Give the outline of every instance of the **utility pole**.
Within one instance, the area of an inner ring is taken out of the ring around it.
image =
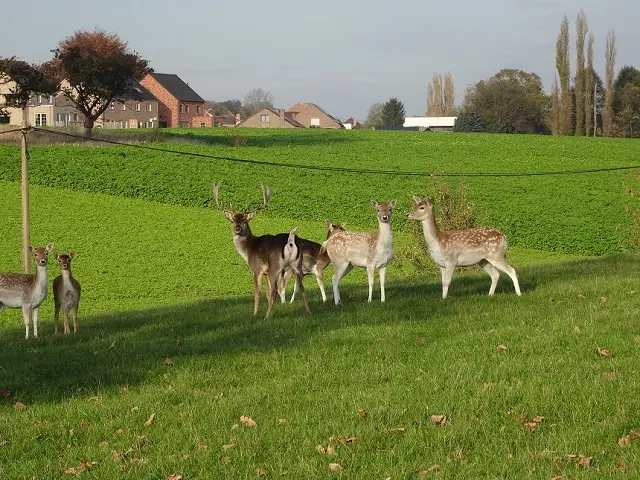
[[[29,130],[27,114],[27,109],[23,108],[23,121],[21,145],[21,170],[22,176],[21,180],[22,206],[22,247],[23,271],[27,274],[31,272],[31,264],[29,252],[30,238],[29,215],[29,189],[28,166],[29,158],[27,142],[27,135]]]

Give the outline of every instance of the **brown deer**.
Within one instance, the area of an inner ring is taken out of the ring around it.
[[[392,211],[396,203],[396,199],[386,203],[382,203],[372,200],[372,204],[377,211],[378,232],[339,231],[334,233],[323,244],[323,248],[328,254],[334,265],[335,272],[332,278],[334,299],[336,305],[341,304],[341,299],[338,286],[341,278],[349,272],[354,266],[366,268],[368,276],[369,289],[368,302],[372,301],[375,268],[378,268],[381,287],[381,302],[385,302],[385,284],[386,268],[393,258],[393,245],[391,227],[390,227]]]
[[[517,274],[513,267],[506,261],[507,245],[506,236],[499,230],[488,227],[481,227],[445,232],[439,232],[436,227],[433,202],[429,199],[423,199],[413,196],[415,204],[408,215],[408,219],[422,221],[423,232],[430,256],[435,263],[440,267],[443,287],[442,298],[446,298],[453,273],[456,266],[467,266],[480,265],[491,278],[490,295],[494,294],[501,270],[510,276],[513,282],[517,296],[521,295]]]
[[[300,238],[295,235],[296,227],[289,232],[275,235],[268,235],[254,236],[251,231],[249,223],[259,210],[265,207],[271,198],[272,192],[269,187],[263,186],[263,205],[247,212],[232,210],[223,210],[224,215],[231,223],[232,228],[233,242],[239,254],[247,263],[254,277],[254,316],[258,312],[263,276],[267,277],[269,291],[267,297],[269,305],[264,319],[271,317],[273,305],[277,296],[279,287],[283,280],[284,272],[288,269],[292,269],[296,276],[296,283],[302,294],[304,303],[305,313],[310,316],[308,304],[302,281],[302,259]],[[216,183],[213,188],[214,198],[219,209],[221,205],[218,199],[220,184]]]
[[[6,307],[13,308],[21,308],[25,327],[25,338],[29,339],[29,326],[33,318],[33,337],[38,339],[39,308],[47,296],[48,282],[47,270],[48,256],[53,247],[53,242],[43,247],[37,247],[29,246],[29,250],[34,256],[36,263],[37,270],[35,274],[8,273],[0,273],[0,312]]]
[[[68,318],[69,311],[73,309],[73,322],[74,334],[78,333],[78,323],[77,319],[79,302],[81,293],[81,287],[78,281],[72,276],[71,269],[71,261],[75,258],[76,253],[72,251],[67,254],[55,254],[55,257],[61,270],[61,275],[55,278],[53,284],[54,302],[55,306],[54,327],[54,332],[58,334],[58,324],[60,309],[63,309],[63,326],[65,335],[70,333]]]
[[[322,297],[324,303],[327,299],[324,286],[324,271],[331,261],[328,255],[325,251],[321,251],[321,244],[307,239],[300,238],[303,259],[302,267],[304,276],[313,274],[316,278]],[[327,227],[327,240],[335,232],[340,231],[344,231],[344,223],[340,224],[334,224],[330,221],[326,219],[325,223]],[[283,283],[280,289],[280,296],[283,303],[285,302],[285,294],[288,283],[294,272],[291,270],[287,270],[284,276]],[[297,292],[297,281],[294,285],[290,303],[293,303]]]

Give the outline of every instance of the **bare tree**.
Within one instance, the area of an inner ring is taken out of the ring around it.
[[[584,82],[585,92],[584,112],[585,118],[585,135],[590,137],[593,128],[594,137],[597,126],[596,120],[594,117],[594,107],[596,94],[594,89],[593,66],[593,51],[594,37],[593,33],[590,33],[588,38],[586,60],[587,64]]]
[[[562,21],[556,44],[556,67],[558,74],[559,83],[558,122],[556,134],[567,135],[571,133],[572,100],[570,80],[569,39],[569,24],[566,15]]]
[[[454,87],[453,78],[450,72],[447,72],[444,77],[444,93],[443,97],[444,109],[444,115],[449,116],[454,115],[455,111],[455,91]]]
[[[615,33],[613,29],[608,32],[606,43],[606,48],[605,57],[606,61],[605,74],[605,99],[603,115],[603,136],[611,136],[613,133],[613,121],[614,113],[613,109],[614,97],[614,75],[616,54]]]
[[[551,129],[553,134],[558,134],[560,130],[561,122],[562,106],[561,102],[560,93],[557,73],[553,79],[551,91],[551,99],[552,103],[551,112]]]
[[[442,78],[442,74],[434,74],[432,79],[427,88],[427,109],[426,116],[443,116],[445,111],[444,106],[444,91]]]
[[[586,97],[585,84],[585,80],[587,76],[585,72],[585,54],[584,50],[586,37],[588,30],[587,22],[585,13],[581,9],[576,18],[576,65],[575,88],[576,108],[575,131],[575,135],[583,135],[585,128],[585,113],[584,108]]]
[[[260,88],[254,88],[248,92],[244,99],[243,106],[248,116],[252,115],[264,108],[273,108],[274,97],[271,93]]]

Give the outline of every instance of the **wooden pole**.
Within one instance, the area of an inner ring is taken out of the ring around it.
[[[27,121],[27,114],[25,108],[24,112],[21,144],[22,190],[22,247],[23,269],[24,273],[31,273],[31,262],[29,249],[30,241],[29,212],[29,190],[28,167],[29,158],[27,142],[27,134],[28,130]]]
[[[596,136],[597,126],[597,84],[594,80],[593,112],[593,119],[594,125],[593,130],[593,134],[594,138]]]

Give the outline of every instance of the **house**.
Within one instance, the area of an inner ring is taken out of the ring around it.
[[[364,128],[364,125],[352,117],[351,117],[341,123],[345,129],[360,129]]]
[[[164,127],[209,127],[213,126],[214,121],[212,116],[206,114],[204,107],[205,100],[177,75],[158,73],[148,73],[140,83],[145,88],[159,101],[159,126]]]
[[[297,103],[286,110],[286,113],[290,114],[300,123],[305,127],[316,128],[332,128],[337,129],[344,128],[341,122],[329,114],[316,104],[309,102],[300,102],[302,103]]]
[[[282,109],[264,108],[248,118],[239,125],[243,127],[264,128],[304,128],[304,125],[297,121],[292,114]]]
[[[159,126],[159,111],[160,105],[159,100],[140,84],[136,82],[132,87],[132,93],[119,100],[112,101],[110,105],[100,118],[96,121],[96,125],[101,125],[105,128],[153,128]]]
[[[213,116],[213,126],[220,127],[234,127],[240,124],[241,122],[239,113],[235,114],[228,110],[220,115],[216,115],[207,110],[207,114]]]
[[[417,116],[410,117],[406,117],[403,126],[405,128],[415,128],[433,131],[452,131],[457,117],[439,117]]]

